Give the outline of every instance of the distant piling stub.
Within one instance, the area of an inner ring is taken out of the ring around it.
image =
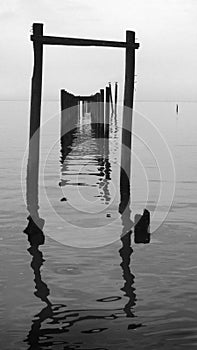
[[[142,243],[146,244],[150,242],[150,213],[146,208],[143,213],[143,215],[138,215],[140,214],[135,215],[135,219],[134,234],[134,242],[137,243]]]

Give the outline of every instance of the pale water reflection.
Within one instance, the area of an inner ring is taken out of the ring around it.
[[[1,154],[1,235],[0,322],[1,350],[26,349],[98,349],[163,349],[195,349],[197,344],[196,249],[196,197],[195,192],[197,167],[196,162],[196,104],[179,104],[178,125],[176,119],[175,104],[144,103],[136,105],[141,112],[145,112],[154,122],[158,123],[170,146],[175,160],[177,179],[174,202],[165,221],[151,237],[150,244],[135,244],[133,232],[121,238],[123,227],[120,213],[117,211],[119,203],[115,201],[111,209],[112,219],[116,210],[121,223],[114,226],[114,231],[120,239],[100,248],[83,249],[65,246],[50,238],[47,225],[50,220],[50,213],[45,210],[42,194],[40,200],[39,217],[45,220],[44,228],[29,243],[27,234],[22,233],[27,224],[27,212],[21,191],[20,182],[21,161],[25,150],[27,130],[24,125],[27,123],[28,103],[1,104],[2,125],[1,132],[2,145]],[[109,156],[106,163],[98,141],[91,136],[97,155],[90,158],[91,166],[89,170],[83,169],[84,173],[90,172],[94,181],[89,183],[83,174],[85,181],[80,179],[80,183],[96,184],[96,187],[87,186],[93,194],[96,188],[101,197],[95,197],[101,207],[105,207],[106,202],[103,183],[99,188],[100,183],[107,179],[107,196],[109,203],[113,197],[113,188],[110,184],[116,167],[118,144],[116,136],[112,134],[109,144]],[[59,202],[62,197],[59,175],[60,165],[65,166],[67,174],[71,175],[71,150],[67,157],[68,162],[60,162],[61,150],[58,144],[52,163],[47,164],[47,187],[55,183],[54,203],[64,209],[68,202]],[[158,180],[157,173],[149,162],[144,161],[152,176],[151,181],[153,192],[147,206],[151,213],[155,206],[154,195],[157,188]],[[54,140],[53,135],[60,129],[57,124],[48,136],[43,135],[42,151],[47,153],[49,149],[49,140]],[[48,117],[53,109],[57,111],[55,103],[44,107],[44,118]],[[134,173],[132,190],[141,192]],[[131,205],[131,213],[127,228],[131,228],[134,218]],[[17,122],[14,126],[10,121],[13,115]],[[77,186],[65,184],[64,188],[74,188]],[[66,176],[62,175],[61,181],[66,180]],[[58,228],[54,225],[54,235]],[[55,165],[56,173],[51,172]]]

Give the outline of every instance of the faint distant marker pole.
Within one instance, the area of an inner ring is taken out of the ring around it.
[[[132,127],[133,105],[134,89],[135,67],[135,49],[139,47],[139,44],[135,44],[135,32],[131,31],[126,31],[126,56],[125,75],[124,98],[123,114],[122,129],[122,139],[121,160],[120,183],[120,190],[121,200],[126,206],[130,196],[130,183],[131,153],[132,131]]]
[[[34,59],[34,64],[32,80],[31,91],[30,123],[29,146],[29,154],[27,170],[27,208],[29,212],[31,217],[37,216],[37,212],[39,208],[38,203],[38,190],[39,168],[39,157],[40,135],[41,93],[42,95],[42,77],[43,55],[43,46],[42,42],[37,41],[33,41]],[[43,24],[37,23],[33,23],[33,36],[43,36]]]

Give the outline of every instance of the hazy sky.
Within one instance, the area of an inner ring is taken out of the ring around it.
[[[29,39],[31,28],[33,22],[44,22],[44,35],[98,38],[116,40],[125,40],[125,30],[135,30],[141,48],[136,51],[136,99],[141,100],[158,99],[197,100],[197,0],[123,0],[119,1],[105,0],[0,0],[0,25],[1,35],[0,44],[1,48],[0,61],[0,99],[28,99],[30,94],[30,87],[33,63],[33,56],[32,43]],[[109,82],[118,81],[122,89],[124,78],[124,49],[110,48],[85,48],[46,46],[44,50],[44,64],[43,99],[58,99],[60,89],[64,88],[78,94],[90,94],[103,87]]]

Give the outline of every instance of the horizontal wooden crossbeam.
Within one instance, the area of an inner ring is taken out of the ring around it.
[[[129,43],[117,41],[100,40],[88,39],[73,38],[63,37],[43,36],[41,35],[31,35],[31,40],[34,42],[38,42],[47,45],[60,45],[81,46],[90,46],[111,47],[116,47],[123,48],[130,47],[134,49],[138,49],[139,47],[139,43]]]
[[[81,101],[92,101],[95,95],[89,96],[82,96],[78,95],[80,96],[76,96],[77,99]]]

